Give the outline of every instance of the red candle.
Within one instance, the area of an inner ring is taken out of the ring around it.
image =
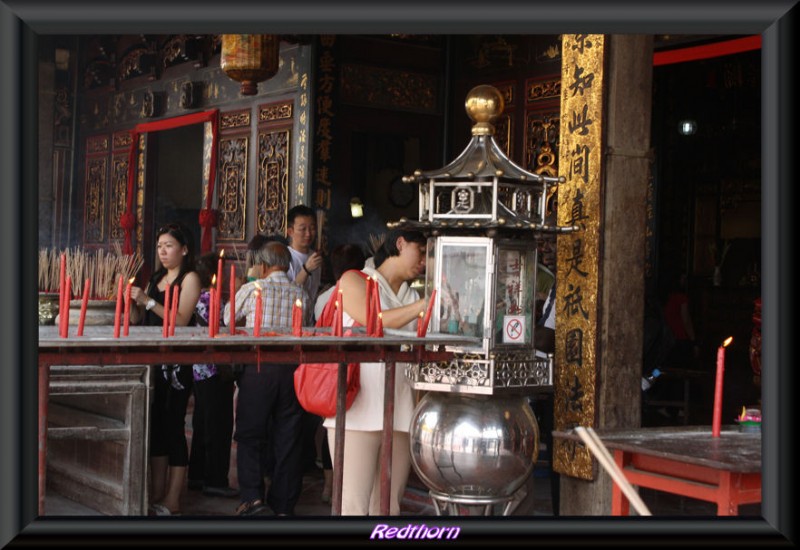
[[[426,335],[432,313],[433,303],[434,305],[436,294],[436,289],[433,289],[431,295],[425,314],[424,320],[419,328],[419,332],[418,336],[423,337]]]
[[[85,281],[82,298],[81,306],[78,329],[77,335],[82,337],[85,322],[85,318],[88,304],[88,300],[90,291],[90,280],[88,277]]]
[[[215,298],[214,299],[215,290],[212,288],[210,288],[209,293],[208,318],[207,320],[208,324],[208,337],[214,337],[213,326],[213,309]]]
[[[114,325],[114,338],[119,338],[120,334],[120,319],[122,311],[123,295],[123,278],[121,274],[118,279],[118,284],[116,304],[115,312]]]
[[[211,337],[215,336],[218,332],[218,327],[217,323],[218,319],[219,303],[219,285],[216,284],[217,278],[215,274],[212,278],[212,284],[209,315],[209,323],[211,327]]]
[[[132,283],[135,278],[131,278],[126,286],[125,293],[124,316],[124,322],[123,335],[128,337],[129,333],[130,311],[131,293]],[[88,284],[88,278],[87,281]]]
[[[302,334],[303,313],[302,306],[302,302],[299,298],[295,302],[292,314],[292,322],[293,336],[301,336]]]
[[[62,337],[66,338],[68,337],[69,321],[69,303],[71,299],[71,277],[68,276],[66,279],[66,285],[65,296],[64,300],[66,305],[65,309],[65,313],[63,323],[63,332]]]
[[[335,308],[333,320],[332,331],[332,336],[339,337],[343,335],[343,297],[342,290],[338,290],[337,296],[337,300],[335,302]]]
[[[720,436],[721,422],[722,395],[724,372],[725,354],[725,349],[732,341],[732,337],[728,337],[718,349],[717,355],[716,374],[712,427],[712,437],[716,438]]]
[[[235,335],[235,293],[236,295],[235,286],[235,265],[232,263],[230,267],[229,295],[230,305],[230,316],[229,320],[230,332],[231,335]]]
[[[375,329],[374,329],[373,300],[373,293],[372,289],[373,285],[373,281],[371,277],[367,277],[366,282],[366,332],[367,336],[371,336]]]
[[[381,311],[382,311],[380,296],[379,284],[376,276],[372,285],[373,295],[373,304],[372,308],[374,320],[374,336],[383,336],[382,315]]]
[[[221,304],[221,293],[220,291],[222,287],[223,277],[222,268],[223,270],[223,264],[224,248],[220,252],[218,260],[216,279],[217,285],[216,287],[219,295],[218,298],[219,299]]]
[[[64,336],[65,316],[65,311],[68,316],[68,304],[65,303],[66,287],[66,254],[62,252],[60,259],[59,290],[59,311],[60,315],[59,320],[59,335],[63,337]]]
[[[424,337],[423,322],[424,324],[424,312],[420,311],[418,315],[417,326],[417,337]]]
[[[254,326],[253,333],[254,337],[259,337],[262,322],[263,312],[263,302],[260,288],[257,284],[255,289],[256,299]]]
[[[169,336],[174,336],[178,310],[179,302],[179,293],[180,287],[176,286],[173,291],[171,308],[170,313],[170,320],[168,329],[169,331]]]
[[[167,284],[165,288],[165,297],[163,307],[162,332],[162,337],[168,337],[169,317],[170,301],[170,297],[171,285]]]

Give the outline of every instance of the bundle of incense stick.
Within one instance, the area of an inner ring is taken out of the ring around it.
[[[381,248],[386,237],[386,233],[378,235],[370,233],[368,239],[368,246],[370,255],[374,256],[377,251]]]
[[[323,250],[324,248],[323,237],[324,239],[324,234],[325,212],[321,209],[316,209],[316,225],[317,231],[316,246],[316,250]]]
[[[120,274],[125,282],[136,275],[143,265],[143,258],[138,254],[126,255],[122,253],[120,244],[115,242],[112,253],[102,249],[90,251],[77,247],[60,252],[55,249],[40,249],[39,253],[38,288],[39,292],[59,292],[59,263],[62,252],[66,257],[66,274],[73,280],[73,297],[82,298],[84,280],[90,279],[91,298],[100,299],[112,299],[115,291],[115,284]]]

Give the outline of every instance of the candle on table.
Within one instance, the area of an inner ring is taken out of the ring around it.
[[[88,277],[85,281],[82,298],[81,306],[78,329],[77,335],[82,337],[85,322],[85,318],[88,304],[88,300],[90,291],[90,280]]]
[[[372,285],[373,295],[373,315],[374,319],[373,332],[373,336],[383,336],[382,313],[379,285],[377,277],[375,277]]]
[[[302,300],[298,299],[295,302],[292,313],[292,332],[293,336],[298,336],[298,337],[302,335],[303,312],[302,305]]]
[[[725,349],[732,341],[733,337],[728,337],[718,349],[717,353],[716,376],[712,426],[712,437],[716,438],[720,436],[721,424],[721,414],[725,356]]]
[[[420,328],[420,332],[417,336],[423,337],[426,335],[432,313],[433,304],[434,304],[436,296],[436,289],[433,289],[431,295],[425,314],[424,319]]]
[[[216,284],[217,278],[215,274],[212,278],[212,285],[209,308],[209,325],[212,327],[210,336],[216,336],[218,331],[217,320],[217,315],[219,308],[219,286]]]
[[[59,335],[63,337],[63,333],[65,313],[68,314],[68,306],[65,302],[66,286],[66,254],[62,253],[60,257],[59,289],[59,311],[60,315],[59,320]]]
[[[230,333],[231,335],[235,335],[236,328],[235,327],[235,293],[236,295],[235,286],[235,265],[232,263],[230,267],[229,295],[230,297],[230,319],[229,317]]]
[[[253,333],[254,337],[259,337],[262,322],[263,312],[263,303],[261,291],[260,287],[257,283],[255,292],[256,296],[256,304],[255,309],[254,328]]]
[[[120,319],[122,311],[123,293],[123,278],[121,274],[118,279],[118,284],[116,304],[114,322],[114,338],[119,338],[120,334]]]
[[[67,276],[66,280],[65,301],[66,306],[65,311],[64,320],[63,337],[66,338],[68,337],[69,323],[69,303],[71,299],[71,277]]]
[[[168,329],[169,333],[169,336],[174,336],[177,317],[179,302],[179,293],[180,287],[176,285],[173,291],[172,300],[170,312],[170,320]]]
[[[338,290],[337,296],[337,300],[335,302],[335,308],[332,329],[332,335],[339,337],[343,335],[343,295],[342,290]]]
[[[213,307],[215,298],[214,297],[215,292],[214,288],[209,288],[209,298],[208,313],[207,311],[208,319],[207,318],[208,325],[208,337],[214,337],[213,326]]]
[[[221,301],[221,293],[220,291],[222,287],[223,275],[222,271],[223,265],[224,249],[222,249],[219,255],[217,267],[217,272],[216,276],[218,297]]]
[[[124,322],[123,335],[128,337],[129,333],[130,313],[131,294],[132,284],[135,278],[131,278],[126,286],[125,293],[124,316]],[[87,281],[88,284],[88,278]]]
[[[366,282],[366,332],[367,336],[371,336],[374,331],[374,322],[373,307],[372,303],[373,299],[373,290],[372,292],[373,281],[371,277],[367,277]]]
[[[420,311],[418,315],[417,326],[417,337],[422,337],[424,336],[423,325],[425,312]]]
[[[171,285],[167,284],[165,288],[165,295],[163,307],[162,330],[162,337],[168,337],[169,318],[170,300],[171,295],[170,293],[171,289]]]

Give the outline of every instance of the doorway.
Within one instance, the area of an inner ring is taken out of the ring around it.
[[[145,238],[143,251],[145,258],[150,260],[151,271],[157,263],[155,248],[158,229],[167,223],[182,223],[189,231],[193,239],[193,248],[195,256],[199,253],[201,233],[198,219],[203,203],[203,166],[204,126],[201,122],[155,132],[150,132],[148,138],[147,189],[150,225],[149,238]]]

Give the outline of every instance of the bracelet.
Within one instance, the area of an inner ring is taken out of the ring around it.
[[[312,275],[312,272],[308,270],[308,269],[305,264],[302,264],[302,267],[305,272],[310,276]]]

